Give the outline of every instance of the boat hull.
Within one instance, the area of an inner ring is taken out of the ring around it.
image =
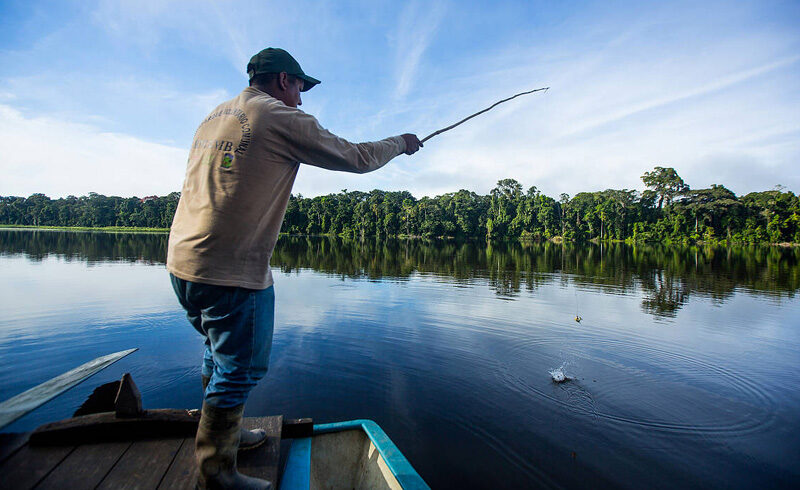
[[[281,490],[309,490],[338,488],[359,489],[430,489],[402,453],[375,422],[368,420],[355,420],[339,423],[315,425],[312,437],[293,440],[281,483]]]

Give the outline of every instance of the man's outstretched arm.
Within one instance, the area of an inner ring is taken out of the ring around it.
[[[321,126],[316,118],[300,110],[288,108],[287,112],[281,115],[285,123],[276,128],[287,143],[286,148],[291,158],[300,162],[332,170],[360,173],[365,173],[378,169],[400,154],[405,153],[410,155],[418,151],[421,145],[416,135],[412,134],[390,137],[379,141],[359,143],[353,143],[335,135]]]

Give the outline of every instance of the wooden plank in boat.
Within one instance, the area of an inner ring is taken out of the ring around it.
[[[26,444],[13,455],[0,465],[0,489],[16,489],[21,490],[33,488],[41,480],[56,467],[74,450],[74,446],[38,447],[34,447]]]
[[[79,444],[151,438],[182,438],[196,434],[199,416],[182,409],[157,409],[144,411],[139,417],[120,418],[113,412],[107,412],[84,415],[39,426],[30,436],[30,443],[34,445]]]
[[[176,456],[159,485],[158,489],[194,490],[198,474],[198,469],[195,458],[195,440],[192,436],[191,438],[185,438]]]
[[[131,446],[132,442],[112,442],[79,446],[73,451],[52,471],[46,477],[36,488],[41,489],[92,489],[97,486]]]
[[[263,428],[267,434],[267,441],[257,448],[239,452],[238,457],[238,466],[241,473],[273,482],[273,486],[277,487],[278,467],[280,456],[280,445],[283,416],[272,416],[270,417],[249,417],[244,419],[243,425],[246,429]]]
[[[30,433],[0,433],[0,463],[12,455],[19,449],[27,443]]]
[[[171,438],[154,440],[138,441],[134,442],[103,480],[97,488],[102,489],[149,489],[156,488],[172,463],[182,444],[184,438]]]

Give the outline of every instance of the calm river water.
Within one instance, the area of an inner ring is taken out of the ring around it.
[[[277,299],[276,326],[270,372],[252,394],[246,409],[249,415],[283,414],[289,417],[312,417],[318,423],[359,418],[376,419],[433,488],[627,487],[680,488],[698,487],[759,488],[790,487],[800,473],[800,248],[682,248],[501,243],[489,244],[413,241],[350,241],[338,239],[281,237],[273,258]],[[145,407],[199,407],[201,340],[187,322],[172,292],[164,266],[167,235],[0,231],[0,401],[100,355],[132,347],[140,350],[8,427],[4,431],[27,431],[42,423],[70,416],[95,386],[131,372],[141,391]],[[561,367],[572,380],[555,385],[548,371]]]

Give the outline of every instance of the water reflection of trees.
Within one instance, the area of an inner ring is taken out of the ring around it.
[[[800,249],[756,246],[732,247],[684,247],[655,245],[595,244],[580,245],[572,244],[501,242],[469,242],[381,239],[360,240],[323,237],[283,236],[278,242],[272,259],[273,267],[289,272],[300,269],[309,269],[346,278],[359,278],[404,280],[415,274],[422,274],[457,283],[485,282],[500,296],[513,299],[523,291],[533,291],[545,284],[560,283],[617,294],[642,288],[644,311],[659,316],[673,316],[693,295],[711,298],[714,302],[724,303],[739,288],[758,294],[793,297],[800,285]],[[167,234],[86,233],[13,230],[0,232],[0,254],[23,254],[35,261],[53,255],[91,262],[124,261],[165,263]]]
[[[589,245],[506,242],[495,243],[410,240],[357,240],[309,237],[282,237],[273,256],[273,265],[288,273],[301,267],[343,277],[351,277],[404,279],[415,273],[444,277],[449,282],[485,281],[500,296],[512,298],[524,291],[534,291],[542,285],[556,282],[573,283],[579,288],[596,289],[615,294],[642,289],[642,310],[657,316],[673,316],[694,294],[721,303],[731,297],[738,288],[754,293],[793,297],[800,285],[800,248],[756,247],[683,247],[655,245],[635,246],[620,244]]]
[[[157,263],[165,263],[166,259],[167,233],[137,233],[73,232],[38,230],[0,230],[0,255],[19,254],[27,256],[31,260],[40,261],[49,256],[56,256],[71,260],[86,261],[90,263],[110,261]]]

